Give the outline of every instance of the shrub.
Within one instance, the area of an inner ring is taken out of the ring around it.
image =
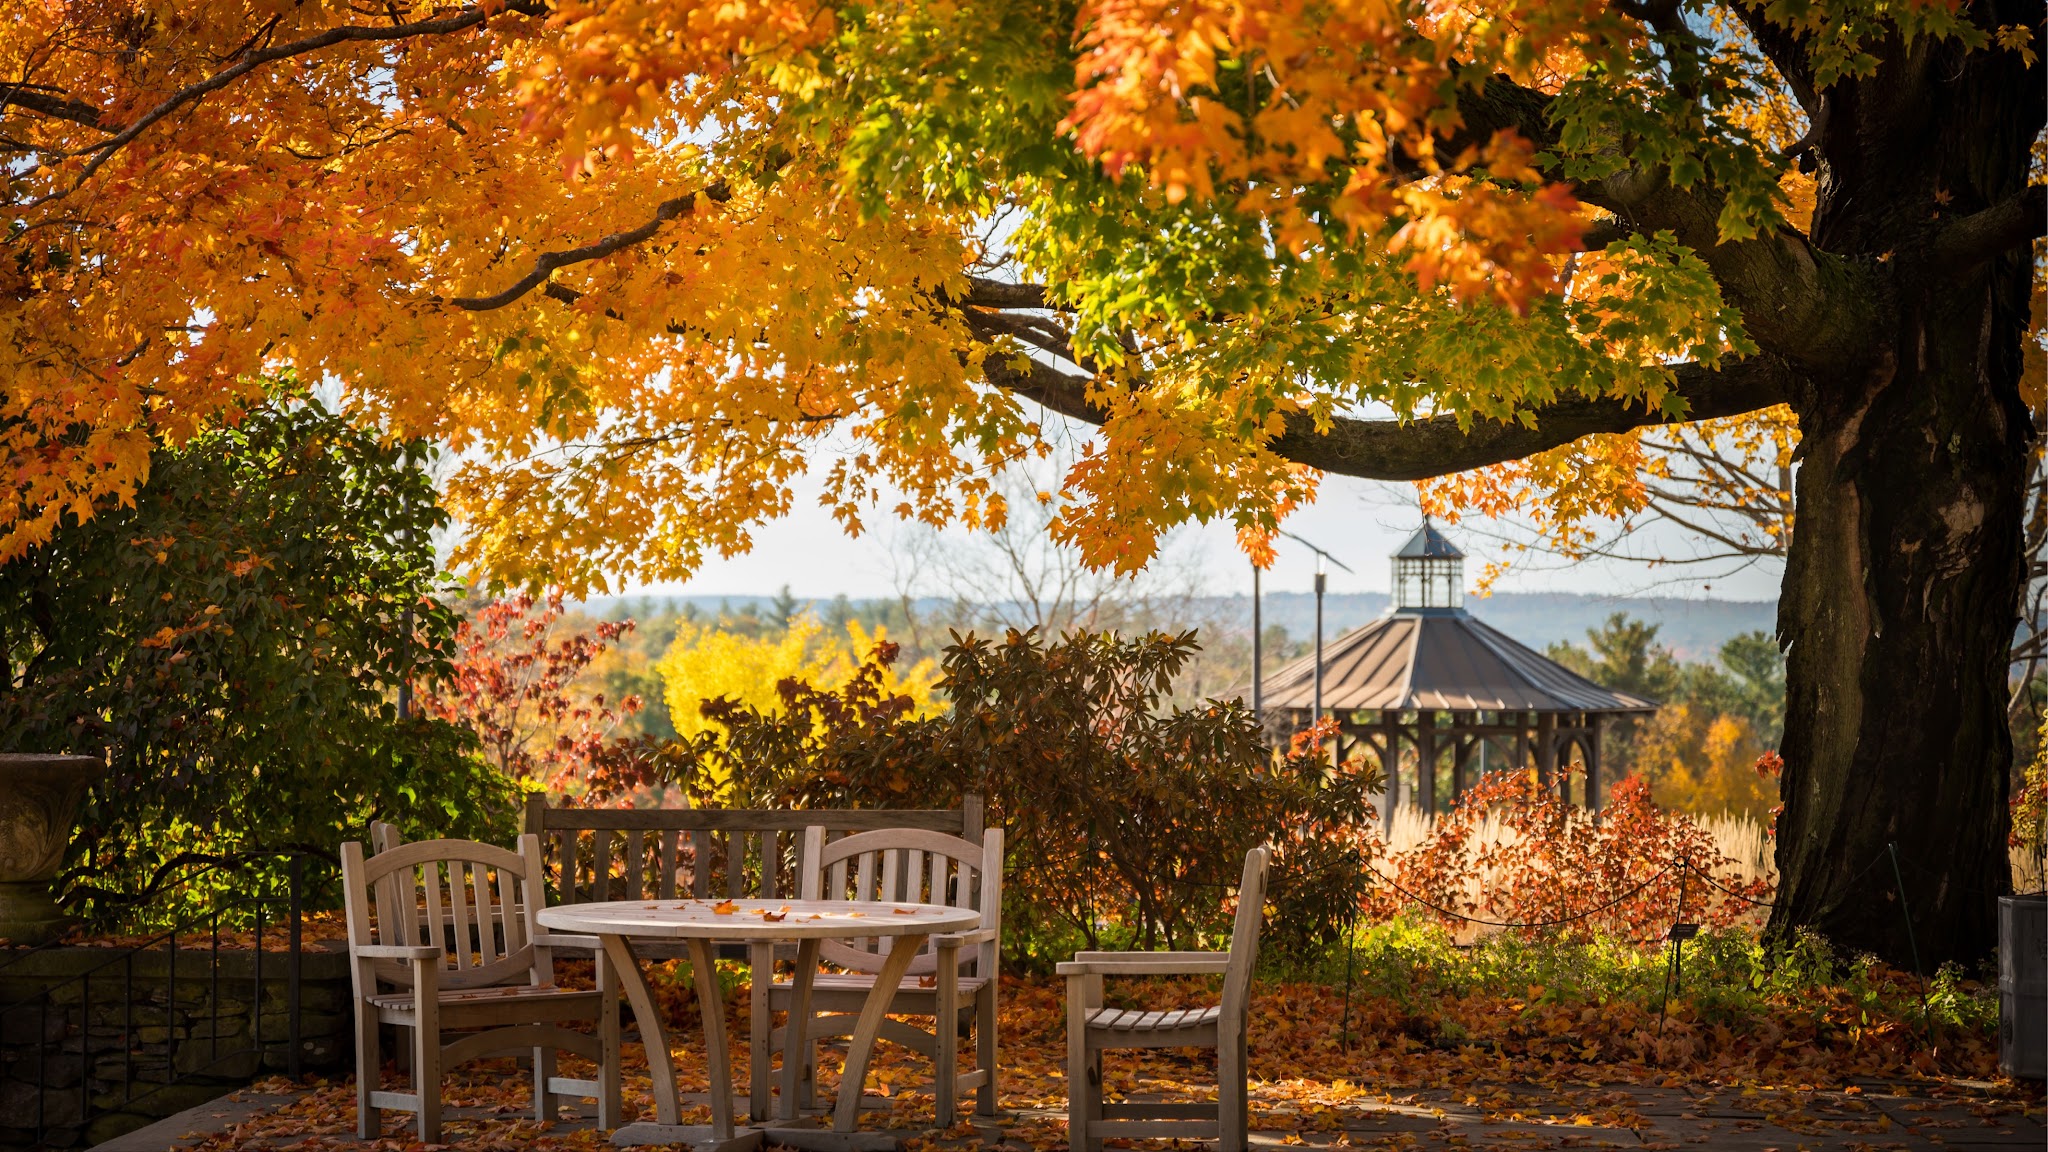
[[[2048,852],[2048,718],[2044,718],[2041,728],[2042,736],[2033,759],[2024,770],[2010,800],[2011,810],[2009,845],[2020,859],[2030,861],[2032,875],[2037,880],[2043,874],[2042,859]]]
[[[1997,989],[1946,967],[1928,984],[1867,957],[1840,957],[1818,936],[1800,935],[1781,948],[1767,950],[1750,932],[1711,929],[1685,946],[1682,982],[1673,979],[1668,945],[1642,947],[1603,933],[1528,935],[1506,932],[1460,947],[1443,925],[1411,912],[1359,931],[1352,956],[1356,1014],[1367,1045],[1478,1047],[1491,1058],[1542,1057],[1570,1065],[1596,1060],[1710,1068],[1727,1077],[1756,1078],[1762,1068],[1798,1069],[1798,1076],[1867,1076],[1948,1068],[1979,1076],[1993,1062],[1998,1008]]]
[[[1643,778],[1631,774],[1618,783],[1598,819],[1540,785],[1529,771],[1491,773],[1464,794],[1421,845],[1389,857],[1396,883],[1375,888],[1370,904],[1377,919],[1391,918],[1419,900],[1447,925],[1460,928],[1469,919],[1520,925],[1522,933],[1602,931],[1640,942],[1655,938],[1676,920],[1727,928],[1769,896],[1769,884],[1737,876],[1709,833],[1687,815],[1657,807]]]
[[[446,671],[455,616],[436,601],[432,533],[446,521],[425,468],[427,445],[383,442],[311,402],[277,403],[159,454],[132,507],[103,509],[86,524],[69,523],[29,555],[0,567],[0,643],[9,682],[0,699],[0,739],[8,750],[101,752],[110,771],[90,792],[64,873],[72,905],[91,914],[110,914],[184,859],[297,847],[328,856],[371,818],[408,813],[458,834],[499,834],[515,807],[508,783],[482,763],[467,732],[437,720],[396,716],[397,686]]]
[[[781,708],[771,711],[728,700],[706,702],[702,713],[717,726],[689,743],[679,770],[701,792],[727,787],[736,803],[836,807],[946,807],[970,790],[985,796],[990,818],[1007,829],[1010,869],[1020,879],[1006,888],[1006,927],[1020,950],[1052,954],[1076,940],[1095,947],[1106,934],[1144,947],[1192,945],[1227,928],[1225,901],[1236,884],[1244,851],[1264,841],[1278,848],[1271,893],[1283,948],[1329,940],[1355,917],[1371,843],[1355,831],[1371,825],[1376,776],[1350,770],[1332,772],[1311,742],[1277,758],[1262,745],[1254,718],[1240,704],[1211,701],[1197,708],[1161,708],[1174,679],[1197,649],[1194,632],[1131,639],[1075,633],[1047,645],[1033,632],[1011,632],[1001,641],[957,634],[943,656],[939,691],[952,705],[944,714],[919,718],[910,699],[884,689],[895,646],[886,644],[840,688],[826,691],[792,678],[778,685]]]

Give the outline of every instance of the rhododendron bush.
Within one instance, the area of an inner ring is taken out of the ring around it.
[[[502,836],[517,805],[505,780],[477,758],[469,732],[431,717],[397,715],[398,685],[444,674],[455,651],[456,616],[440,600],[432,538],[447,520],[434,498],[427,443],[387,440],[310,401],[288,379],[271,381],[272,399],[233,429],[219,429],[162,454],[131,508],[63,526],[41,549],[0,564],[0,751],[92,751],[109,765],[83,804],[64,879],[71,907],[98,921],[194,866],[289,849],[325,856],[372,819],[428,819],[448,835]]]

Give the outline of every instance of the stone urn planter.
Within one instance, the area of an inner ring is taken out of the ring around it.
[[[54,901],[51,884],[60,869],[79,805],[89,787],[106,769],[102,761],[94,756],[26,753],[0,753],[0,938],[17,945],[43,943],[58,936],[71,922]]]

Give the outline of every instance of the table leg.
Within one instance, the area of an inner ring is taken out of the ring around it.
[[[607,958],[633,1011],[644,1046],[655,1096],[657,1122],[668,1125],[678,1124],[680,1115],[673,1064],[664,1020],[655,1005],[640,965],[627,937],[604,933],[600,938]]]
[[[895,994],[912,960],[928,938],[928,934],[905,934],[894,938],[889,953],[861,1011],[850,1043],[835,1110],[835,1131],[845,1133],[855,1131],[867,1066],[882,1023],[887,1015]]]
[[[772,1096],[770,1058],[772,1014],[770,1010],[774,948],[773,942],[757,941],[749,945],[750,1058],[749,1123],[759,1123],[769,1119]]]
[[[712,941],[693,937],[688,941],[696,991],[702,1013],[712,1114],[712,1134],[715,1141],[731,1140],[734,1134],[732,1111],[732,1083],[722,993],[718,982]]]
[[[782,1086],[780,1116],[785,1122],[797,1119],[801,1079],[814,1054],[813,1042],[808,1034],[812,991],[819,953],[819,940],[807,937],[799,942],[791,1000],[784,1032]]]

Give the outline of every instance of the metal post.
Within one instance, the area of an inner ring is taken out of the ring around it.
[[[254,908],[255,914],[255,946],[253,952],[253,989],[251,997],[251,1012],[250,1029],[255,1058],[255,1068],[260,1072],[263,1066],[264,1054],[261,1019],[264,988],[263,983],[264,934],[266,926],[265,911],[266,907],[262,893],[259,888]],[[219,1011],[216,1005],[215,1014],[218,1020]]]
[[[79,1050],[81,1058],[81,1069],[78,1089],[79,1095],[79,1115],[82,1123],[91,1117],[91,1090],[93,1068],[90,1047],[90,1038],[93,1027],[93,1003],[91,991],[92,971],[83,972],[80,983],[82,995]],[[128,1037],[124,1037],[124,1043],[130,1042]]]
[[[289,951],[287,962],[287,1072],[295,1080],[302,1074],[301,982],[303,893],[303,857],[295,853],[290,860],[288,875],[290,912]]]
[[[125,956],[124,963],[123,997],[124,1003],[123,1030],[123,1090],[122,1101],[124,1106],[132,1100],[134,1079],[133,1058],[136,1046],[135,1042],[134,1007],[135,998],[134,985],[134,964],[135,950],[129,950]]]
[[[1324,633],[1324,597],[1326,586],[1326,577],[1323,567],[1322,555],[1318,552],[1317,567],[1314,584],[1316,606],[1315,613],[1315,656],[1312,721],[1319,722],[1323,717]]]
[[[211,1014],[209,1026],[211,1060],[217,1062],[219,1057],[221,1004],[220,989],[220,925],[221,909],[217,898],[211,913],[211,942],[209,956],[209,1007]],[[259,951],[261,944],[260,929],[255,942]]]
[[[1256,717],[1263,726],[1262,654],[1261,589],[1261,570],[1255,561],[1252,568],[1253,582],[1252,611],[1252,709]]]
[[[36,1040],[36,1128],[39,1143],[47,1133],[47,1067],[50,1062],[43,1052],[49,1041],[49,1019],[50,997],[47,988],[38,999],[38,1030]],[[62,1042],[60,1037],[59,1048],[61,1053]],[[81,1043],[82,1051],[84,1042],[82,1037]]]

